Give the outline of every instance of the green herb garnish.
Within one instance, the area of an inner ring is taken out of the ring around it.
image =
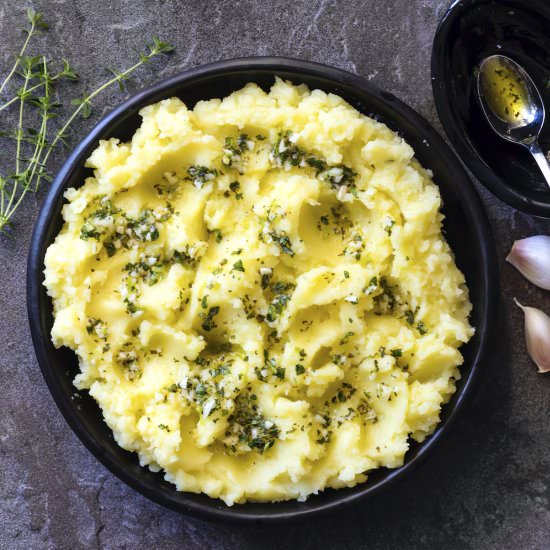
[[[202,320],[202,329],[208,332],[217,327],[214,321],[214,317],[219,314],[220,308],[219,306],[214,306],[209,308],[208,313],[202,313],[204,312],[199,313],[199,316]]]
[[[279,316],[290,299],[290,296],[283,294],[279,294],[272,300],[268,307],[266,318],[268,322],[274,322]]]
[[[200,165],[192,166],[187,168],[188,177],[193,183],[193,185],[199,189],[203,187],[204,184],[214,179],[218,174],[217,169],[209,169],[208,167]]]
[[[216,243],[220,243],[222,241],[223,237],[221,230],[217,228],[210,230],[208,230],[209,233],[214,235]]]
[[[355,335],[355,333],[351,331],[348,331],[341,339],[339,343],[340,345],[344,345],[348,343],[349,339]]]
[[[257,403],[257,397],[253,394],[240,394],[236,400],[234,413],[228,417],[228,428],[226,435],[229,441],[226,445],[227,451],[235,453],[238,452],[257,451],[261,454],[265,452],[273,446],[279,437],[280,431],[277,425],[272,421],[266,419],[261,412]]]
[[[236,271],[245,272],[245,269],[242,260],[239,260],[233,264],[233,266],[232,270]]]
[[[425,325],[422,321],[419,321],[416,326],[417,329],[420,334],[423,335],[427,333],[428,331],[428,330]]]
[[[279,233],[271,232],[270,235],[273,240],[279,247],[283,253],[287,254],[292,257],[295,253],[292,248],[292,244],[288,236],[283,232]]]

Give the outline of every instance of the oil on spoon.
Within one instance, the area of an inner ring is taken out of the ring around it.
[[[550,165],[539,145],[538,138],[544,123],[545,113],[544,105],[540,94],[533,81],[521,66],[511,59],[502,55],[493,55],[484,59],[480,65],[477,80],[477,92],[485,115],[490,125],[497,134],[508,141],[522,145],[528,149],[535,159],[547,182],[550,187]]]

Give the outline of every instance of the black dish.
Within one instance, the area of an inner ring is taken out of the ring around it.
[[[321,514],[376,495],[413,470],[450,427],[480,371],[489,346],[491,328],[495,325],[498,283],[494,246],[485,212],[473,187],[457,159],[439,136],[422,117],[389,93],[380,91],[359,77],[341,70],[310,62],[276,57],[259,57],[218,62],[176,75],[139,93],[106,116],[77,147],[60,171],[50,189],[40,212],[31,243],[27,278],[28,311],[34,345],[42,372],[56,403],[74,431],[93,454],[118,477],[151,499],[176,510],[204,518],[239,522],[280,521]],[[52,322],[51,303],[42,284],[45,251],[60,230],[62,223],[60,212],[64,202],[63,193],[68,187],[80,185],[89,172],[83,163],[101,139],[114,136],[127,141],[141,123],[137,110],[146,105],[176,94],[192,107],[197,100],[224,96],[251,81],[268,88],[276,76],[339,94],[362,112],[372,114],[400,133],[415,149],[417,157],[424,166],[433,170],[445,203],[445,230],[459,266],[466,275],[473,305],[472,322],[476,329],[475,337],[463,348],[465,362],[455,396],[444,408],[441,423],[434,434],[422,444],[412,445],[403,467],[395,470],[380,470],[371,474],[367,483],[350,489],[328,490],[304,502],[252,503],[230,507],[206,496],[179,492],[159,475],[139,466],[136,454],[126,452],[117,445],[94,400],[85,392],[79,392],[77,399],[72,381],[78,370],[75,354],[66,349],[55,350],[49,338]]]
[[[521,146],[509,143],[495,134],[484,117],[476,95],[476,68],[484,58],[494,54],[506,55],[522,65],[534,81],[541,93],[546,109],[550,109],[550,2],[543,0],[458,0],[450,8],[441,22],[435,36],[432,54],[432,84],[437,110],[446,133],[461,159],[477,178],[499,198],[518,209],[537,216],[550,217],[550,189],[530,153]],[[540,135],[540,145],[544,151],[550,150],[550,125],[548,119]]]

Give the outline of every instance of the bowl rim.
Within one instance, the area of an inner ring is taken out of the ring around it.
[[[40,209],[30,243],[27,273],[27,307],[32,339],[37,359],[44,378],[57,406],[73,431],[93,455],[112,473],[128,485],[150,499],[169,508],[200,518],[228,523],[277,523],[323,515],[385,491],[418,467],[435,447],[453,424],[480,377],[480,371],[493,339],[498,303],[498,270],[493,240],[488,218],[473,184],[455,155],[440,136],[422,116],[394,96],[377,88],[361,77],[343,70],[314,62],[278,56],[259,56],[221,60],[178,73],[139,91],[102,118],[74,149],[57,174]],[[483,274],[482,278],[484,291],[481,298],[480,310],[485,313],[477,330],[481,333],[480,341],[472,356],[470,373],[461,380],[462,386],[456,391],[454,405],[447,404],[447,417],[421,445],[414,457],[376,482],[356,485],[354,494],[343,494],[341,498],[306,509],[255,514],[240,509],[238,504],[231,507],[219,507],[221,501],[214,499],[206,505],[190,501],[182,503],[187,493],[180,492],[177,501],[147,487],[100,448],[69,405],[69,398],[61,387],[47,345],[50,339],[49,333],[43,330],[40,320],[40,298],[43,288],[44,229],[54,221],[53,206],[61,200],[70,174],[87,159],[86,152],[104,131],[128,110],[137,110],[147,104],[148,99],[185,82],[201,77],[240,71],[244,69],[296,74],[296,78],[306,75],[330,80],[336,85],[343,82],[349,86],[382,102],[412,123],[453,169],[457,180],[465,183],[460,191],[470,210],[471,221],[478,236]]]
[[[449,32],[453,25],[468,11],[479,4],[492,4],[495,0],[454,0],[445,13],[438,25],[433,39],[431,61],[432,88],[437,112],[443,128],[450,142],[456,151],[461,161],[476,178],[499,199],[525,213],[545,218],[550,218],[550,203],[532,199],[510,187],[491,168],[481,157],[471,142],[467,133],[460,128],[453,113],[452,104],[453,93],[450,88],[447,64],[445,60],[445,53],[449,46]],[[509,3],[515,5],[514,9],[544,12],[550,20],[550,4],[545,0],[532,0],[528,3],[515,0],[505,0]]]

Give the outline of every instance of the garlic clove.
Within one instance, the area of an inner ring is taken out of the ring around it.
[[[550,291],[550,236],[540,235],[530,237],[515,241],[510,252],[506,258],[524,277],[537,286]]]
[[[524,306],[517,301],[514,297],[515,304],[524,311],[525,337],[528,352],[531,358],[538,367],[538,372],[542,373],[550,371],[550,318],[542,311],[536,308]]]

